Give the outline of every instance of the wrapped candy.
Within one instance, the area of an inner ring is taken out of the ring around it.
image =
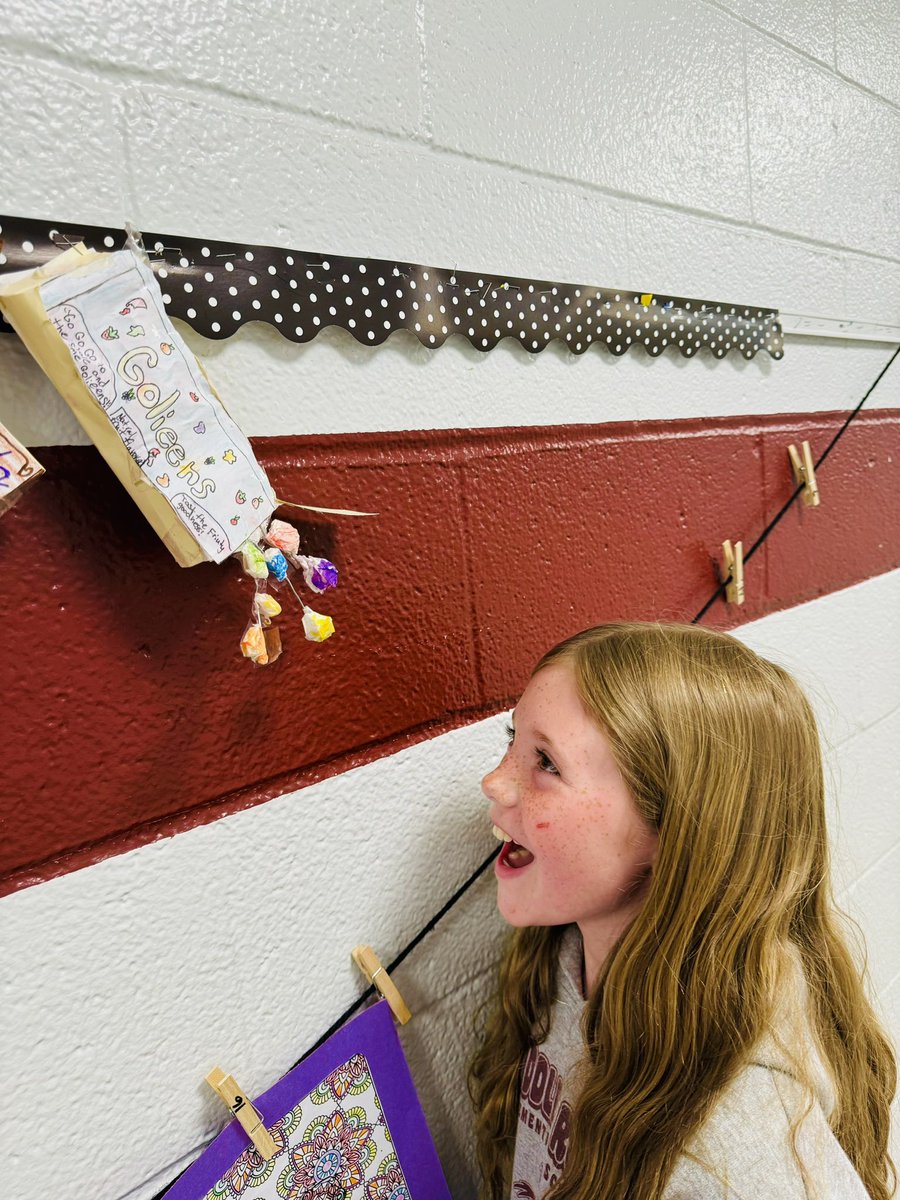
[[[265,535],[266,542],[271,546],[279,549],[289,557],[297,555],[299,551],[299,533],[295,527],[284,521],[273,518]]]
[[[302,621],[305,635],[308,640],[319,642],[327,640],[334,632],[334,623],[330,616],[318,613],[305,606]]]
[[[280,549],[273,547],[266,550],[264,556],[269,572],[279,581],[285,580],[288,572],[288,564],[284,555]]]
[[[305,582],[308,587],[317,593],[321,593],[330,588],[337,586],[338,578],[338,572],[336,566],[327,559],[308,556],[302,556],[297,559],[298,565],[302,568]]]
[[[260,665],[265,665],[269,660],[263,628],[258,624],[252,624],[247,627],[241,640],[241,648],[242,654]]]
[[[264,633],[267,661],[270,664],[276,661],[282,652],[282,647],[280,633],[277,626],[272,626],[265,629]]]
[[[277,600],[266,592],[258,592],[254,598],[254,602],[255,610],[259,617],[264,627],[269,625],[272,618],[280,614],[282,610],[282,607]]]
[[[248,540],[239,548],[244,572],[252,577],[260,579],[267,577],[268,569],[262,550],[253,541]]]

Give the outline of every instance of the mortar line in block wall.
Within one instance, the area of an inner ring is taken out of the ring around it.
[[[826,75],[843,82],[862,94],[883,104],[896,112],[900,112],[900,104],[876,91],[855,77],[842,72],[836,65],[837,49],[835,3],[831,3],[831,31],[832,53],[834,61],[830,63],[817,57],[807,50],[779,34],[756,23],[751,19],[716,0],[701,0],[708,6],[729,17],[749,30],[785,49]]]
[[[846,887],[844,895],[851,900],[858,887],[873,874],[881,868],[886,861],[900,849],[900,835],[895,840]]]
[[[73,66],[71,56],[49,44],[31,38],[12,35],[4,38],[3,51],[10,57],[17,53],[25,54],[55,69],[61,69],[88,88],[102,83],[114,88],[122,87],[120,97],[125,100],[130,92],[141,94],[142,87],[163,91],[183,101],[188,97],[220,99],[256,112],[256,116],[284,116],[318,121],[333,128],[373,135],[403,144],[427,146],[427,141],[418,131],[411,129],[403,131],[372,125],[324,111],[291,105],[275,97],[266,97],[233,89],[216,82],[190,78],[133,63],[118,63],[86,56]]]
[[[757,442],[759,449],[760,481],[760,495],[766,495],[767,472],[766,451],[766,437],[760,433]],[[771,595],[770,588],[771,581],[770,576],[771,556],[766,550],[762,555],[762,578],[763,593],[767,598]]]
[[[424,742],[508,710],[515,702],[515,696],[506,696],[498,701],[462,709],[370,743],[251,785],[147,822],[135,824],[108,836],[93,840],[20,866],[0,876],[0,899],[19,890],[36,885],[152,843],[170,838],[308,787]]]
[[[900,980],[900,968],[887,983],[882,990],[881,994],[885,995],[897,985]],[[900,1101],[900,1093],[896,1098],[899,1103]]]
[[[456,475],[460,506],[462,545],[464,561],[464,581],[468,621],[467,626],[472,657],[472,665],[477,697],[480,705],[486,704],[486,693],[484,667],[478,621],[477,600],[477,590],[475,586],[476,565],[474,560],[475,548],[478,542],[473,536],[471,512],[465,487],[466,469],[467,462],[464,458],[456,464]]]
[[[855,739],[869,733],[882,723],[892,720],[900,713],[900,704],[894,706],[867,723],[854,728],[850,733],[829,745],[828,749],[833,752],[843,748]]]
[[[428,61],[426,37],[425,0],[415,0],[415,13],[416,33],[419,56],[419,85],[421,124],[421,133],[427,144],[433,139],[433,126],[431,109],[430,84],[428,73]]]
[[[536,438],[542,438],[541,454],[571,454],[597,446],[724,438],[740,439],[773,432],[790,440],[815,428],[826,434],[833,430],[835,420],[847,412],[844,404],[833,409],[805,412],[600,422],[591,424],[471,427],[464,430],[467,442],[463,443],[456,428],[329,435],[341,445],[341,465],[346,468],[379,467],[389,450],[391,465],[443,464],[447,466],[519,457],[534,454]],[[258,435],[251,440],[262,453],[271,445],[291,454],[291,468],[301,471],[319,465],[313,456],[321,444],[317,435]],[[856,418],[860,425],[895,425],[900,409],[869,407]]]
[[[877,253],[860,246],[851,246],[806,235],[799,231],[782,229],[765,223],[749,221],[729,214],[632,192],[539,168],[461,151],[436,143],[428,143],[427,150],[431,153],[485,166],[497,167],[506,172],[517,172],[526,181],[537,180],[566,186],[569,191],[579,188],[587,193],[622,202],[631,207],[641,206],[666,214],[689,217],[752,234],[770,235],[778,240],[816,249],[854,255],[871,259],[877,262],[900,263],[900,258]],[[507,263],[502,270],[509,274],[516,274],[515,270]],[[490,272],[493,268],[489,264],[479,268]],[[458,263],[459,269],[466,269],[465,263]]]
[[[291,105],[275,97],[265,97],[230,88],[211,81],[192,79],[170,71],[161,71],[131,63],[117,63],[89,56],[84,57],[77,67],[73,67],[70,56],[42,40],[14,35],[4,41],[4,50],[22,51],[62,67],[72,74],[106,75],[116,80],[120,79],[131,87],[136,83],[170,87],[228,98],[288,114],[311,117],[336,126],[372,133],[404,141],[413,140],[428,145],[428,130],[402,132],[356,121],[316,109]],[[716,0],[701,0],[706,6],[715,10],[736,24],[779,46],[821,73],[845,84],[858,92],[896,112],[900,112],[899,104],[836,66],[836,14],[832,5],[832,62],[828,62],[780,34],[757,23]],[[420,70],[428,63],[425,59],[424,22],[419,28],[419,10],[424,11],[424,0],[417,0],[415,9],[416,35],[421,47]]]
[[[751,223],[755,225],[755,213],[750,122],[749,85],[748,79],[749,75],[747,58],[748,52],[748,45],[747,29],[743,29],[741,33],[741,55],[745,145],[745,156],[747,175],[748,201]]]
[[[830,0],[831,26],[832,65],[835,71],[837,71],[838,56],[837,52],[838,42],[838,6],[839,0]]]
[[[812,248],[850,254],[882,263],[900,263],[900,258],[876,253],[866,248],[815,238],[798,231],[787,230],[711,210],[615,188],[577,177],[444,146],[426,135],[371,126],[332,114],[293,108],[275,99],[265,99],[190,80],[170,79],[148,69],[89,61],[90,71],[74,69],[65,54],[28,39],[10,38],[3,44],[6,50],[24,50],[82,78],[87,87],[105,74],[122,78],[132,89],[135,82],[179,92],[195,92],[200,100],[207,95],[245,108],[255,116],[268,119],[281,116],[322,123],[330,127],[382,139],[404,149],[498,169],[506,175],[564,185],[569,193],[579,190],[635,206],[643,206],[664,213],[695,218],[749,233],[769,235],[778,240]],[[501,266],[482,265],[477,269],[502,274],[528,274],[508,262]],[[869,94],[899,112],[900,107],[875,93]],[[372,247],[363,247],[358,252],[373,255]],[[340,252],[354,254],[354,247],[343,247]],[[208,230],[195,236],[213,236]],[[863,90],[853,80],[844,79]],[[109,218],[115,224],[119,216]]]
[[[141,198],[136,179],[131,141],[128,134],[127,96],[120,94],[115,94],[112,99],[114,117],[122,148],[123,176],[127,201],[135,215],[139,212]]]

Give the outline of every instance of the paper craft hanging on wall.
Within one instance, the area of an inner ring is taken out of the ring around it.
[[[526,278],[490,271],[470,271],[369,258],[357,258],[274,247],[144,232],[143,239],[162,287],[167,310],[209,338],[227,338],[248,321],[266,321],[288,339],[308,343],[326,326],[340,326],[365,346],[382,345],[398,328],[407,330],[429,349],[437,349],[453,334],[466,338],[478,351],[489,352],[501,339],[512,338],[534,355],[556,341],[578,356],[596,345],[617,356],[639,347],[652,357],[673,350],[688,359],[704,349],[719,358],[734,352],[749,360],[764,349],[775,360],[783,357],[783,338],[777,310],[734,302],[655,294],[647,287],[613,287]],[[3,243],[0,272],[37,263],[76,241],[109,249],[122,243],[123,230],[0,215]]]
[[[242,1126],[235,1119],[165,1194],[166,1200],[387,1200],[450,1200],[450,1196],[386,1000],[381,1001],[357,1016],[253,1103],[276,1143],[276,1154],[266,1162],[251,1145]]]
[[[15,504],[29,485],[39,478],[44,469],[27,448],[20,443],[1,422],[0,425],[0,516]]]
[[[0,279],[0,308],[67,402],[124,486],[182,566],[223,561],[266,523],[276,507],[275,496],[244,435],[230,417],[202,367],[173,326],[148,261],[133,245],[123,251],[100,253],[77,245],[39,268]]]

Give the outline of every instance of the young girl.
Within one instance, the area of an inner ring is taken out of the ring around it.
[[[542,657],[515,711],[508,752],[483,783],[496,833],[506,842],[496,863],[499,911],[516,929],[501,967],[499,992],[470,1072],[484,1200],[888,1200],[895,1178],[886,1147],[896,1071],[891,1048],[870,1007],[831,901],[821,758],[815,721],[808,702],[789,675],[729,636],[694,626],[615,624],[584,631]]]

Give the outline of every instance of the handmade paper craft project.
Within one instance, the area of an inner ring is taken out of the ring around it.
[[[29,451],[0,422],[0,516],[16,503],[26,488],[43,474],[44,469]]]
[[[5,277],[0,286],[0,308],[68,403],[107,461],[182,566],[223,561],[266,525],[276,506],[275,495],[246,438],[228,414],[203,369],[167,316],[161,292],[146,257],[133,245],[114,253],[99,253],[78,245],[37,269]]]
[[[339,516],[371,516],[376,514],[278,501],[246,438],[227,412],[201,366],[168,318],[166,303],[145,253],[130,234],[125,250],[103,253],[78,244],[34,269],[4,273],[0,279],[0,309],[69,404],[83,427],[181,566],[236,557],[255,582],[250,618],[239,643],[241,654],[259,666],[274,663],[282,652],[280,631],[271,624],[282,608],[265,587],[285,585],[300,605],[304,638],[321,643],[331,637],[335,629],[331,615],[315,612],[302,601],[289,575],[301,571],[305,585],[317,595],[337,584],[338,570],[329,560],[300,554],[300,532],[287,522],[270,518],[281,504]],[[43,470],[17,442],[0,443],[0,513],[7,505],[4,490]]]
[[[382,1000],[350,1021],[254,1103],[277,1147],[274,1157],[264,1161],[237,1120],[230,1124],[165,1194],[166,1200],[448,1200],[450,1194],[415,1090],[387,1001]]]

